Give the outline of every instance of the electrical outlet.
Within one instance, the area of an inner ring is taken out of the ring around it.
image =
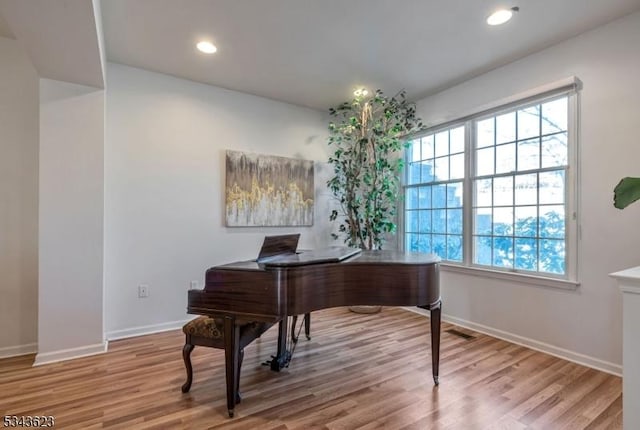
[[[140,284],[138,287],[138,297],[141,298],[145,298],[149,297],[149,286],[146,284]]]
[[[190,288],[188,288],[192,290],[194,289],[198,289],[199,287],[199,282],[197,280],[194,280],[190,281]]]

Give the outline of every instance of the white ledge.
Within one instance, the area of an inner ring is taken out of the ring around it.
[[[610,276],[618,280],[619,287],[622,292],[636,294],[640,294],[640,266],[636,266],[638,267],[631,268],[617,272],[611,273]]]
[[[467,275],[484,277],[498,279],[511,282],[528,284],[537,286],[569,290],[575,290],[580,286],[579,282],[570,280],[532,275],[516,272],[494,270],[476,267],[463,266],[447,263],[440,263],[441,271],[448,272],[459,273]]]

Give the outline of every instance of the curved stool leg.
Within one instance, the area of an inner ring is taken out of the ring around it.
[[[189,343],[185,343],[183,350],[183,358],[187,374],[187,381],[183,384],[181,389],[183,393],[189,392],[192,382],[192,378],[193,374],[190,356],[195,346]]]

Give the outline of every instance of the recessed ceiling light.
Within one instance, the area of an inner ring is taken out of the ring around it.
[[[494,26],[504,24],[512,18],[514,12],[516,12],[520,9],[518,7],[514,7],[510,9],[501,9],[496,11],[490,15],[487,19],[487,24]]]
[[[363,97],[367,95],[368,94],[368,90],[364,88],[359,88],[361,89],[357,89],[353,92],[354,96],[359,97]]]
[[[217,50],[216,46],[211,43],[212,42],[205,41],[201,41],[197,43],[197,49],[204,53],[211,54],[215,53]]]

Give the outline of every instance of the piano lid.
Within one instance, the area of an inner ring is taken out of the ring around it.
[[[352,257],[361,253],[361,249],[345,247],[331,247],[314,250],[301,251],[294,254],[282,254],[260,260],[259,265],[269,267],[285,267],[306,265],[328,263],[337,263]]]

